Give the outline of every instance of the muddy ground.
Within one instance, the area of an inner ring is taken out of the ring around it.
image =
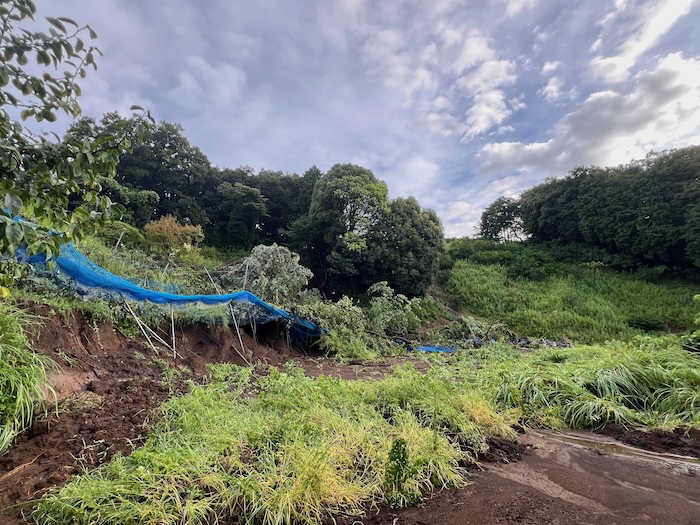
[[[258,343],[248,334],[243,333],[243,353],[236,335],[225,328],[176,330],[176,357],[164,350],[155,351],[146,341],[131,341],[108,325],[89,322],[79,313],[61,315],[44,306],[33,307],[43,320],[33,335],[37,350],[52,357],[61,367],[51,376],[60,409],[38,420],[0,459],[0,524],[26,523],[32,500],[67,481],[71,475],[101,465],[118,452],[126,454],[140,445],[153,420],[153,410],[168,397],[187,391],[187,380],[204,381],[208,362],[229,362],[244,364],[243,355],[249,362],[278,367],[293,358],[311,376],[332,375],[348,379],[381,377],[389,372],[398,359],[388,363],[341,365],[320,356],[310,356],[289,347],[275,329],[258,331]],[[696,430],[680,429],[675,433],[628,431],[610,427],[599,434],[581,433],[559,434],[531,432],[521,436],[520,443],[494,442],[491,451],[471,473],[471,482],[466,487],[440,491],[428,496],[423,507],[397,510],[387,508],[369,509],[363,518],[336,518],[339,524],[435,525],[460,524],[700,524],[700,461],[685,458],[700,458],[700,436]],[[624,443],[653,452],[641,454]]]

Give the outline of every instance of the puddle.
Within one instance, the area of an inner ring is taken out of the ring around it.
[[[697,467],[700,466],[700,459],[696,458],[672,454],[658,453],[644,450],[633,447],[614,441],[610,441],[601,436],[588,436],[544,430],[539,430],[531,434],[538,435],[562,442],[582,446],[596,450],[602,453],[619,455],[649,460],[662,461],[672,463],[690,465]]]

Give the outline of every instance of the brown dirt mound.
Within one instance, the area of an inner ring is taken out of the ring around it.
[[[629,430],[619,426],[609,425],[597,431],[597,432],[614,438],[628,445],[650,451],[691,457],[700,458],[700,430],[688,427],[678,428],[673,432],[658,429],[650,430]]]

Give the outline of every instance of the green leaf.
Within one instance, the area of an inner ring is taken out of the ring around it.
[[[77,28],[79,28],[79,25],[73,19],[65,17],[58,17],[58,20],[62,21],[62,22],[70,24]]]
[[[65,26],[59,19],[51,17],[46,17],[46,20],[55,27],[64,33],[68,32],[67,31]]]
[[[51,61],[51,60],[47,52],[43,50],[39,50],[37,53],[37,61],[39,64],[46,65],[50,65]],[[47,74],[46,72],[45,75]]]
[[[22,228],[20,224],[15,222],[11,222],[5,225],[5,236],[8,242],[12,245],[18,245],[21,243],[23,236],[23,232]]]
[[[4,201],[4,205],[10,213],[12,216],[18,215],[23,206],[23,202],[19,196],[12,194],[6,194]]]
[[[55,122],[57,118],[55,114],[50,109],[46,108],[45,108],[40,112],[41,117],[49,122]]]

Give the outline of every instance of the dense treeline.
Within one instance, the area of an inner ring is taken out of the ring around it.
[[[700,267],[700,145],[668,152],[648,155],[645,159],[616,167],[576,167],[563,179],[551,179],[524,192],[519,199],[498,198],[482,215],[480,233],[483,238],[503,241],[526,236],[532,243],[576,247],[589,254],[591,259],[600,259],[622,268],[663,266],[682,269]]]
[[[347,293],[364,293],[374,282],[387,281],[397,292],[411,296],[424,294],[437,270],[438,258],[443,246],[443,229],[434,210],[423,210],[414,198],[389,199],[387,186],[364,167],[347,164],[336,164],[326,174],[313,165],[302,175],[266,170],[255,173],[252,168],[221,169],[212,165],[204,153],[188,141],[181,126],[165,122],[154,124],[133,122],[113,113],[105,115],[99,123],[89,117],[79,120],[71,130],[76,136],[97,141],[108,136],[120,139],[137,128],[143,139],[133,142],[132,151],[121,156],[115,178],[102,181],[104,193],[127,209],[123,220],[138,228],[161,217],[174,216],[180,223],[203,227],[206,244],[221,249],[252,249],[254,245],[278,243],[297,251],[316,277],[313,284],[323,290]]]

